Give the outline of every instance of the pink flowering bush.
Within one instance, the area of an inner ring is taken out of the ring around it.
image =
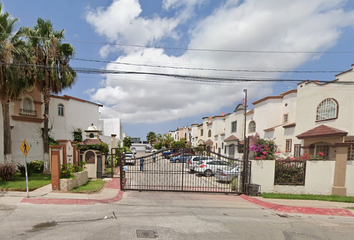
[[[261,139],[258,134],[257,134],[250,139],[250,146],[249,150],[254,153],[254,155],[255,159],[260,160],[265,160],[265,159],[269,160],[273,160],[277,157],[276,156],[277,147],[273,140],[265,139]]]

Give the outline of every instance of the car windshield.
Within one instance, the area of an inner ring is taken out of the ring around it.
[[[133,158],[133,154],[125,154],[125,157],[132,158]]]

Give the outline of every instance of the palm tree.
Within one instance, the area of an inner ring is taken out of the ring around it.
[[[156,138],[157,138],[156,134],[154,132],[150,131],[147,135],[147,141],[151,144],[149,145],[153,146],[153,143],[156,142]]]
[[[21,38],[21,32],[19,31],[14,32],[14,25],[18,19],[11,17],[8,12],[2,13],[2,3],[0,3],[0,81],[0,96],[3,118],[3,126],[4,162],[12,162],[12,140],[9,109],[10,109],[10,101],[19,97],[22,92],[29,86],[28,75],[27,76],[28,70],[25,65],[20,63],[25,63],[30,59],[26,52],[26,47],[25,43]]]
[[[166,134],[162,137],[164,137],[163,143],[164,141],[164,144],[168,147],[166,148],[170,148],[173,141],[174,141],[173,137],[169,134]]]
[[[57,31],[53,29],[53,25],[51,21],[38,18],[36,24],[33,29],[27,27],[23,29],[27,36],[32,47],[32,52],[36,59],[37,71],[36,87],[43,93],[44,107],[43,147],[44,173],[50,173],[49,164],[49,107],[51,94],[58,94],[63,90],[72,87],[75,82],[77,74],[69,65],[70,58],[74,56],[74,47],[70,44],[61,42],[64,38],[64,29]]]

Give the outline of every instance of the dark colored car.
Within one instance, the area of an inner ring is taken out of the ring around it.
[[[184,154],[183,154],[173,157],[170,158],[170,162],[172,163],[187,162],[187,160],[188,160],[190,156],[194,156],[194,155],[190,153],[186,153]]]

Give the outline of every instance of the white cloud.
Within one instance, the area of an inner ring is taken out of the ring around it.
[[[230,0],[211,14],[199,22],[193,28],[187,29],[190,39],[189,48],[208,49],[261,50],[286,51],[325,51],[336,44],[344,28],[354,25],[354,13],[345,9],[342,5],[347,1],[341,0],[328,1],[324,0],[303,1],[299,0],[290,1],[276,0],[255,0],[241,1]],[[242,88],[245,86],[240,84],[226,85],[185,84],[185,81],[171,78],[141,75],[106,75],[105,86],[97,90],[92,96],[92,100],[100,102],[107,106],[102,110],[102,117],[119,117],[126,122],[161,122],[216,111],[222,107],[231,105],[242,98]],[[187,51],[181,56],[175,56],[167,55],[162,49],[139,49],[118,57],[117,62],[128,62],[136,64],[143,64],[166,65],[177,67],[228,68],[239,69],[291,69],[321,55],[301,54],[264,54],[206,51]],[[165,36],[171,36],[174,28],[183,22],[160,18],[148,19],[140,18],[141,9],[137,0],[113,1],[107,10],[100,9],[95,12],[91,11],[87,19],[107,19],[93,25],[100,34],[106,35],[108,39],[115,41],[121,33],[129,44],[155,42],[160,40]],[[201,71],[186,69],[165,68],[108,64],[107,69],[130,71],[137,71],[160,72],[174,74],[218,76],[233,77],[237,76],[258,77],[279,77],[278,73],[256,73],[250,74],[230,72]],[[253,84],[248,94],[255,96],[266,95],[272,92],[271,84]],[[127,4],[124,21],[117,25],[111,22],[109,16],[119,15],[123,11],[115,5]],[[173,0],[164,0],[164,8],[171,9],[179,3]],[[143,31],[150,24],[159,29]],[[108,25],[101,30],[98,26]]]
[[[177,38],[177,35],[173,31],[181,19],[175,18],[161,18],[157,16],[150,18],[145,18],[138,16],[141,14],[142,10],[138,0],[114,0],[112,4],[107,8],[98,8],[97,10],[89,9],[86,15],[86,21],[92,25],[97,33],[100,35],[106,36],[108,40],[119,43],[125,42],[131,44],[137,44],[144,45],[158,41],[163,38],[168,37]],[[106,55],[107,46],[105,46],[101,54]]]

